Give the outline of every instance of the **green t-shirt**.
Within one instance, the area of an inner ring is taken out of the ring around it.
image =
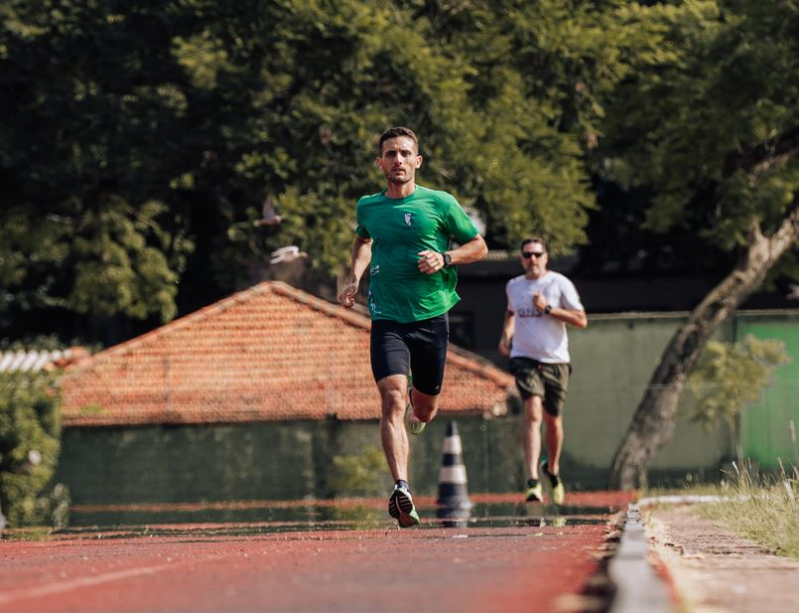
[[[414,193],[404,199],[394,199],[386,196],[385,191],[361,198],[356,206],[357,232],[360,238],[372,238],[372,249],[368,303],[372,319],[389,320],[402,323],[424,320],[448,312],[460,299],[455,290],[457,275],[454,267],[447,267],[431,275],[423,274],[418,267],[418,253],[424,250],[447,251],[452,238],[462,244],[472,240],[479,232],[453,196],[445,192],[431,190],[417,185]]]

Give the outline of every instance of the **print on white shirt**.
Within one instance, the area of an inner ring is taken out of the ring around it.
[[[538,279],[528,279],[523,275],[510,280],[507,285],[508,310],[516,314],[516,323],[510,357],[527,357],[546,363],[570,363],[570,358],[567,332],[565,323],[553,317],[546,315],[534,306],[534,295],[540,291],[548,304],[554,307],[572,310],[584,310],[576,289],[570,280],[563,275],[553,271],[547,271],[545,275]]]

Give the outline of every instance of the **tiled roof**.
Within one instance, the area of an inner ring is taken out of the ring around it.
[[[369,364],[369,318],[274,280],[256,285],[144,335],[101,352],[67,370],[62,380],[64,426],[98,426],[161,423],[208,423],[326,419],[357,420],[378,418],[380,401]],[[441,406],[441,413],[503,415],[514,383],[509,375],[480,358],[453,348],[449,353]]]

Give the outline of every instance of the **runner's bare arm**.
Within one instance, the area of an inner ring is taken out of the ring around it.
[[[579,310],[572,310],[553,307],[550,312],[549,315],[561,320],[568,324],[569,324],[578,328],[586,328],[588,324],[588,320],[585,311]]]
[[[360,280],[371,260],[371,247],[372,239],[365,239],[357,235],[353,243],[350,272],[338,297],[339,301],[347,308],[354,306],[354,299],[357,292]]]
[[[553,306],[547,312],[548,303],[542,293],[539,292],[534,295],[534,306],[541,311],[548,315],[578,328],[586,328],[588,324],[587,316],[584,310],[580,310],[566,309]]]
[[[455,249],[446,252],[451,258],[450,265],[466,264],[478,261],[484,258],[488,252],[487,246],[482,236],[478,235],[471,240]],[[432,274],[445,267],[444,254],[430,250],[426,250],[418,253],[419,257],[418,263],[420,271],[426,274]]]
[[[510,353],[511,343],[515,330],[515,315],[512,311],[506,310],[501,337],[499,343],[498,349],[501,355],[508,356]]]

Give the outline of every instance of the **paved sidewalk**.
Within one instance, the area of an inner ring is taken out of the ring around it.
[[[799,561],[775,555],[757,544],[733,533],[716,523],[700,517],[691,504],[645,509],[647,535],[655,563],[661,562],[671,583],[672,593],[683,602],[684,608],[693,613],[786,613],[799,610]]]

